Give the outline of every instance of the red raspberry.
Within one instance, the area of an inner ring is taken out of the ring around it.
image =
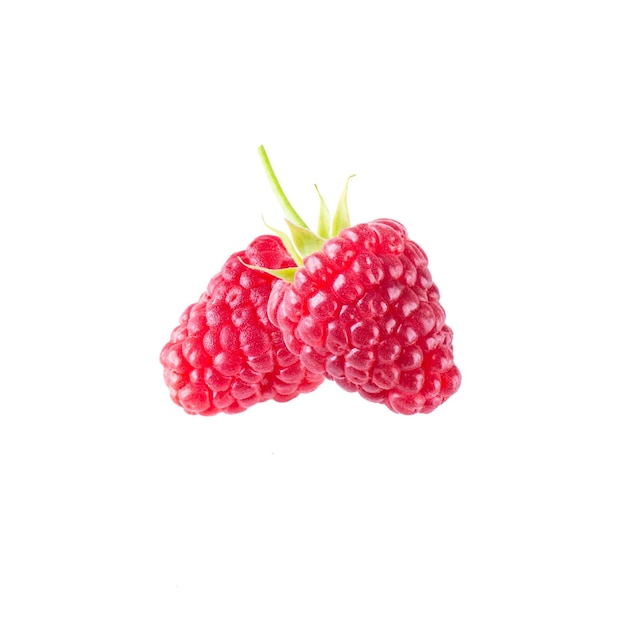
[[[293,239],[293,245],[283,233],[280,238],[291,250],[298,268],[274,273],[285,279],[274,284],[268,307],[269,320],[281,329],[286,346],[311,373],[333,380],[345,390],[358,393],[369,401],[383,403],[394,412],[405,414],[429,413],[459,389],[462,377],[453,360],[452,331],[445,323],[445,313],[439,301],[439,290],[433,282],[425,253],[408,235],[403,225],[393,219],[380,219],[350,227],[347,206],[347,184],[330,228],[329,212],[322,199],[318,232],[312,233],[287,200],[278,182],[262,146],[260,152],[267,172],[285,213]]]
[[[293,284],[283,281],[274,285],[268,307],[270,321],[281,328],[288,349],[297,355],[311,373],[326,376],[348,391],[357,392],[368,400],[383,403],[395,412],[409,414],[430,412],[457,391],[462,379],[453,361],[452,331],[445,323],[445,313],[439,302],[439,292],[432,280],[426,255],[417,244],[409,239],[403,226],[394,220],[382,219],[345,229],[325,243],[322,249],[304,258],[303,266],[296,271]]]
[[[180,323],[161,352],[160,360],[164,368],[164,377],[173,401],[190,414],[211,415],[219,413],[238,413],[255,404],[271,399],[284,402],[318,387],[324,379],[322,375],[309,372],[285,346],[280,330],[268,320],[267,305],[272,286],[278,279],[268,274],[246,266],[242,263],[270,268],[286,268],[294,265],[278,237],[264,235],[255,239],[246,250],[230,256],[219,274],[213,277],[197,303],[189,306],[181,316]]]

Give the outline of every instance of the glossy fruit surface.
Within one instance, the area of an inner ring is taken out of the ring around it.
[[[211,415],[219,413],[238,413],[258,403],[271,399],[284,402],[318,387],[324,379],[323,375],[310,372],[300,362],[297,356],[286,348],[281,331],[268,320],[267,307],[272,285],[279,280],[266,273],[247,267],[243,263],[281,269],[292,266],[293,262],[278,237],[271,235],[263,235],[255,239],[246,250],[232,254],[219,273],[213,277],[198,302],[186,308],[169,341],[161,351],[160,360],[164,368],[164,377],[173,401],[190,414]]]
[[[293,278],[293,283],[285,281],[275,283],[269,303],[269,320],[281,329],[286,345],[313,374],[323,375],[348,391],[357,392],[369,401],[382,403],[395,412],[405,414],[428,413],[449,398],[460,387],[461,375],[453,360],[452,331],[445,323],[445,313],[439,301],[439,291],[432,280],[426,255],[416,242],[409,239],[405,228],[395,220],[382,219],[345,228],[324,243],[321,249],[304,257]]]

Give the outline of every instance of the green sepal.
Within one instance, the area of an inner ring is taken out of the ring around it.
[[[298,266],[302,266],[303,262],[302,257],[294,245],[294,244],[288,235],[282,231],[278,229],[274,228],[268,224],[262,216],[262,220],[266,228],[267,228],[279,237],[285,248],[290,255]]]
[[[293,283],[295,274],[298,268],[297,267],[278,269],[273,269],[252,265],[246,263],[238,256],[238,260],[246,267],[253,270],[257,270],[283,280],[290,283]]]
[[[290,220],[285,220],[289,228],[295,246],[302,258],[303,258],[319,250],[323,247],[325,240],[307,228],[304,228],[289,221]]]
[[[322,238],[327,239],[330,237],[330,231],[331,217],[330,212],[316,184],[314,186],[320,200],[320,205],[317,234]]]
[[[315,188],[320,200],[320,205],[317,229],[317,234],[310,229],[295,210],[287,198],[278,180],[262,144],[258,149],[264,168],[280,204],[290,232],[291,238],[285,233],[268,225],[263,219],[265,226],[280,238],[285,248],[293,259],[297,266],[302,266],[304,257],[322,249],[325,242],[331,237],[335,237],[344,229],[350,226],[350,221],[347,203],[348,182],[352,176],[348,178],[339,200],[337,208],[331,221],[330,212],[317,186]],[[295,269],[277,270],[269,270],[265,268],[256,268],[288,281],[292,283]]]
[[[350,227],[350,221],[347,203],[347,199],[348,185],[350,180],[354,175],[349,176],[341,195],[339,201],[336,211],[333,217],[332,228],[332,236],[335,237],[345,228]]]
[[[285,194],[279,182],[270,162],[267,154],[263,145],[260,145],[258,149],[263,165],[273,190],[276,195],[280,205],[286,218],[292,222],[304,228],[309,228],[292,206]]]

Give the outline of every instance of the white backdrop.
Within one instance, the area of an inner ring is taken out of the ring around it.
[[[9,2],[0,8],[0,262],[3,292],[0,427],[0,622],[7,624],[309,625],[626,624],[624,333],[624,229],[626,145],[625,26],[619,2],[320,2]],[[464,377],[460,392],[429,416],[399,416],[328,384],[285,405],[266,403],[237,416],[191,417],[170,402],[157,357],[183,309],[197,298],[228,255],[264,231],[260,215],[277,224],[280,214],[255,150],[263,142],[291,201],[308,218],[317,210],[316,182],[331,206],[351,173],[350,206],[354,223],[384,216],[401,220],[426,252],[455,336],[455,357]]]

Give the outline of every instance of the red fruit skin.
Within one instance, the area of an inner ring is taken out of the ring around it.
[[[427,255],[408,235],[403,225],[389,218],[347,228],[324,244],[323,249],[310,255],[296,272],[293,284],[280,281],[275,283],[269,300],[268,313],[270,321],[281,329],[287,348],[297,355],[311,373],[324,376],[348,391],[357,392],[369,401],[385,404],[392,411],[407,415],[432,412],[460,388],[461,375],[453,360],[452,331],[445,323],[445,313],[439,302],[439,292],[429,272]]]
[[[271,235],[264,235],[255,239],[246,250],[232,254],[219,273],[213,277],[198,302],[187,307],[159,357],[164,369],[164,378],[172,399],[188,413],[209,416],[222,412],[230,414],[241,412],[257,403],[272,399],[281,402],[290,400],[302,393],[311,392],[323,382],[325,376],[308,371],[286,347],[280,330],[268,320],[267,305],[273,284],[281,281],[266,273],[245,267],[238,258],[250,265],[279,269],[295,265],[279,238]]]

